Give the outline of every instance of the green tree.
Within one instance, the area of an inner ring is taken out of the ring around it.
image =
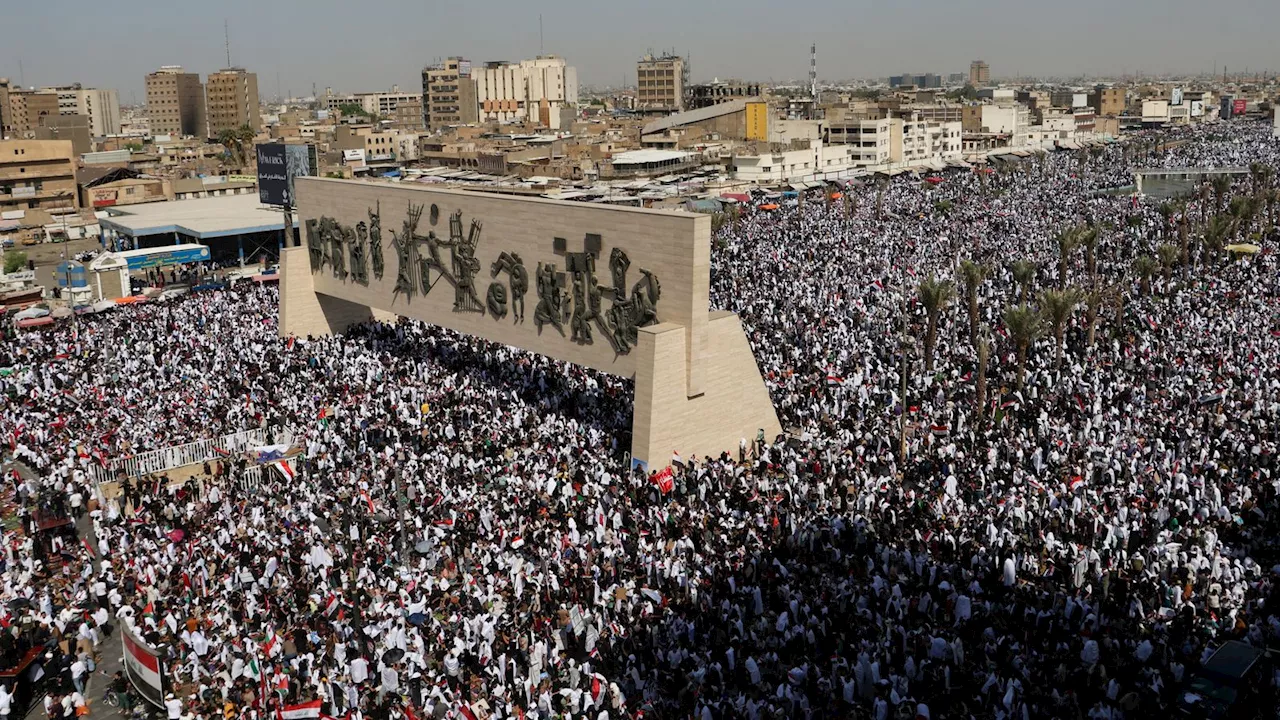
[[[11,251],[4,254],[4,264],[3,268],[5,274],[13,273],[25,268],[28,261],[28,257],[26,253],[21,251]]]
[[[1075,287],[1061,290],[1048,290],[1040,294],[1040,311],[1044,321],[1052,330],[1056,343],[1055,366],[1060,369],[1063,357],[1065,338],[1065,332],[1070,319],[1081,299],[1081,294]]]
[[[1218,212],[1223,211],[1226,195],[1230,191],[1232,184],[1232,180],[1229,175],[1221,174],[1214,175],[1210,183],[1215,197],[1215,206]]]
[[[338,110],[341,115],[345,117],[362,117],[367,119],[372,122],[377,122],[378,116],[365,110],[361,105],[353,103],[345,103],[338,106]]]
[[[954,284],[950,281],[940,281],[930,275],[919,283],[918,290],[918,297],[927,314],[927,326],[924,347],[925,370],[930,373],[934,366],[934,354],[940,315],[945,308],[951,303],[955,296]]]
[[[1059,287],[1065,289],[1067,282],[1067,275],[1071,256],[1079,246],[1081,234],[1080,229],[1075,227],[1060,231],[1056,237],[1059,254],[1059,266],[1058,281]]]
[[[1144,296],[1150,294],[1150,283],[1151,279],[1156,273],[1159,267],[1157,261],[1149,255],[1142,255],[1134,260],[1132,267],[1134,273],[1139,279],[1141,292]]]
[[[1107,300],[1107,294],[1095,284],[1083,296],[1083,302],[1085,306],[1085,316],[1087,328],[1086,333],[1086,342],[1091,349],[1095,343],[1097,325],[1100,313]]]
[[[1011,269],[1012,277],[1019,294],[1020,302],[1025,303],[1029,297],[1035,278],[1037,271],[1037,265],[1033,262],[1024,259],[1020,259],[1011,264]]]
[[[1097,270],[1097,250],[1099,243],[1100,233],[1098,228],[1094,226],[1089,226],[1079,230],[1078,240],[1080,245],[1084,248],[1086,261],[1086,267],[1091,279],[1096,278]]]
[[[1157,249],[1157,255],[1163,274],[1166,285],[1169,283],[1173,269],[1177,266],[1181,253],[1180,249],[1174,245],[1166,243],[1161,245]]]
[[[1234,234],[1235,220],[1228,215],[1218,214],[1212,217],[1203,232],[1201,243],[1209,262],[1215,261],[1218,256],[1229,242],[1229,238]]]
[[[969,336],[971,344],[976,347],[979,317],[978,292],[987,275],[987,267],[969,260],[963,260],[960,265],[960,283],[963,288],[967,303],[969,322]]]
[[[1030,347],[1043,331],[1039,314],[1031,308],[1025,305],[1019,305],[1007,308],[1004,314],[1004,321],[1011,340],[1015,345],[1017,361],[1017,388],[1022,389],[1025,379],[1025,367],[1027,355]]]

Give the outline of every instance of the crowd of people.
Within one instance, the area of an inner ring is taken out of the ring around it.
[[[33,477],[11,476],[17,504],[87,497],[89,541],[46,548],[25,529],[6,530],[3,587],[7,631],[38,627],[62,637],[78,612],[83,634],[121,623],[167,656],[169,717],[251,717],[318,700],[323,715],[340,718],[1010,718],[1132,718],[1158,716],[1195,701],[1190,682],[1206,658],[1228,639],[1267,648],[1280,632],[1276,545],[1280,330],[1270,205],[1260,202],[1231,228],[1262,252],[1229,254],[1197,240],[1234,197],[1262,197],[1268,183],[1239,176],[1224,196],[1193,192],[1173,216],[1160,200],[1104,192],[1128,181],[1134,165],[1276,166],[1280,150],[1263,128],[1241,123],[1185,132],[1157,148],[1052,153],[1006,167],[851,186],[840,200],[815,195],[771,212],[746,209],[716,231],[712,256],[712,305],[739,313],[788,435],[677,464],[669,492],[626,466],[631,382],[414,322],[361,325],[336,338],[279,339],[276,290],[253,282],[122,309],[50,331],[23,333],[0,348],[0,439]],[[180,484],[149,476],[98,496],[95,463],[251,428],[289,428],[304,452],[288,471],[256,474],[230,456]],[[1047,294],[1079,288],[1063,330],[1047,326]],[[1039,332],[1020,350],[1014,315],[1033,312]],[[951,283],[935,317],[920,296],[924,284]],[[1170,243],[1186,250],[1155,273],[1140,266]],[[1273,714],[1275,678],[1266,673],[1253,687]],[[1087,247],[1063,246],[1064,231],[1093,227]],[[1032,263],[1031,280],[1013,269],[1015,261]]]

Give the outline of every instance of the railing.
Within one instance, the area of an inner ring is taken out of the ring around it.
[[[264,428],[242,431],[226,435],[218,439],[207,439],[115,459],[105,468],[98,466],[93,470],[98,483],[115,480],[122,474],[128,477],[135,477],[172,470],[189,465],[198,464],[223,457],[222,451],[233,454],[243,452],[257,446],[279,444],[288,445],[293,443],[295,435],[292,431],[284,428]]]

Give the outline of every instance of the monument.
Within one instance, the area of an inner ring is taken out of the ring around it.
[[[296,191],[303,245],[281,250],[279,331],[282,335],[317,336],[340,332],[353,323],[404,316],[635,380],[631,457],[653,469],[667,466],[673,454],[703,456],[736,451],[741,438],[754,439],[762,429],[770,440],[782,430],[737,315],[709,309],[710,217],[703,215],[332,179],[297,178]]]

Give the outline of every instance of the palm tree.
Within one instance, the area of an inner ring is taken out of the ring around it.
[[[242,148],[239,141],[237,131],[231,128],[227,128],[220,131],[218,135],[218,142],[223,145],[231,156],[233,162],[238,166],[243,166],[242,155]]]
[[[1011,264],[1011,271],[1015,285],[1018,289],[1019,293],[1020,302],[1026,302],[1035,279],[1037,271],[1037,267],[1035,263],[1024,259],[1020,259]]]
[[[1032,343],[1040,336],[1042,329],[1040,315],[1027,305],[1019,305],[1007,308],[1004,314],[1004,321],[1010,337],[1015,345],[1017,357],[1017,388],[1022,389],[1025,379],[1025,366],[1027,353]]]
[[[1161,216],[1162,220],[1160,228],[1160,237],[1163,239],[1169,231],[1170,221],[1174,214],[1174,206],[1168,202],[1162,202],[1157,208],[1157,213]]]
[[[1150,294],[1150,279],[1154,276],[1158,269],[1158,265],[1155,259],[1148,255],[1143,255],[1134,260],[1132,267],[1134,272],[1138,277],[1140,281],[1141,292],[1144,296]]]
[[[1095,226],[1089,226],[1080,230],[1079,239],[1080,245],[1084,248],[1086,259],[1086,264],[1087,270],[1091,278],[1096,277],[1097,271],[1097,250],[1100,236],[1099,229]]]
[[[927,313],[927,327],[924,346],[925,366],[926,373],[932,371],[934,364],[934,351],[936,343],[938,326],[940,314],[951,302],[955,296],[954,284],[950,281],[940,281],[929,275],[918,285],[918,296]]]
[[[978,418],[982,419],[985,412],[987,389],[987,373],[990,351],[990,332],[988,327],[984,324],[981,329],[976,348],[978,361],[975,388],[976,413]]]
[[[1172,271],[1177,264],[1179,260],[1181,253],[1178,247],[1171,244],[1162,244],[1157,249],[1157,254],[1161,267],[1163,271],[1163,275],[1166,285],[1169,283]]]
[[[876,182],[877,187],[876,208],[876,218],[878,221],[882,219],[882,214],[883,198],[884,192],[890,182],[886,176],[878,176]]]
[[[1056,238],[1059,251],[1059,264],[1058,283],[1060,288],[1066,288],[1067,274],[1071,255],[1079,245],[1080,233],[1079,228],[1069,228],[1058,233]]]
[[[1107,301],[1107,293],[1094,284],[1083,296],[1087,329],[1087,345],[1091,348],[1095,345],[1097,323],[1101,309]]]
[[[1252,188],[1252,193],[1256,198],[1259,194],[1262,186],[1262,180],[1266,167],[1263,163],[1257,162],[1252,162],[1248,167]]]
[[[960,266],[960,281],[966,297],[969,317],[969,335],[971,343],[976,347],[977,334],[979,322],[978,293],[980,287],[987,275],[987,268],[983,265],[976,263],[971,260],[963,260]]]
[[[1220,174],[1214,176],[1211,181],[1211,185],[1215,196],[1215,205],[1218,212],[1221,212],[1224,206],[1224,201],[1227,194],[1231,190],[1232,181],[1230,175]]]
[[[1218,214],[1213,217],[1203,232],[1202,243],[1210,262],[1215,260],[1228,243],[1229,238],[1235,233],[1235,220],[1227,215]]]
[[[1180,216],[1178,228],[1179,230],[1179,243],[1180,263],[1186,265],[1189,259],[1189,237],[1188,206],[1187,201],[1184,199],[1178,201]]]
[[[1055,367],[1060,368],[1063,355],[1066,328],[1075,309],[1081,298],[1081,292],[1075,288],[1070,288],[1063,290],[1049,290],[1040,294],[1040,312],[1047,325],[1052,328],[1056,343]]]
[[[1212,189],[1210,183],[1202,183],[1199,187],[1200,213],[1200,223],[1204,226],[1208,221],[1208,215],[1209,201]]]

